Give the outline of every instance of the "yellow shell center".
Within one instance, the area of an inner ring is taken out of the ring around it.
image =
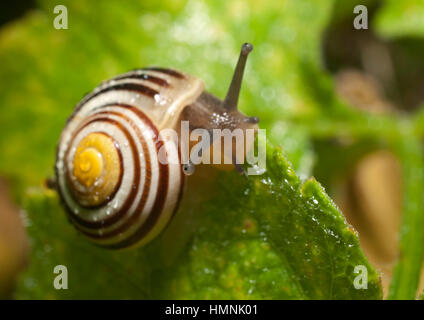
[[[101,153],[97,150],[93,148],[87,148],[76,154],[74,158],[74,170],[73,174],[79,183],[83,185],[88,188],[92,186],[95,181],[99,179],[103,171],[103,159]]]
[[[110,137],[101,133],[90,133],[80,141],[76,149],[73,160],[72,180],[76,182],[72,188],[74,196],[82,205],[89,206],[93,206],[101,204],[109,198],[115,190],[120,180],[121,172],[121,168],[119,151]]]

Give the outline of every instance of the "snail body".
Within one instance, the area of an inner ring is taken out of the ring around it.
[[[203,80],[179,71],[155,67],[139,69],[123,74],[103,83],[79,103],[61,134],[56,157],[56,185],[70,221],[85,236],[94,243],[104,247],[118,249],[147,243],[163,230],[177,210],[184,191],[185,174],[191,174],[194,167],[189,163],[183,163],[179,144],[160,133],[165,129],[177,130],[182,119],[189,121],[191,130],[198,127],[206,129],[242,127],[251,128],[256,127],[257,119],[246,117],[237,111],[237,101],[246,58],[252,47],[244,43],[226,100],[222,101],[204,90]],[[218,114],[223,121],[215,121]],[[161,154],[166,160],[160,159]]]

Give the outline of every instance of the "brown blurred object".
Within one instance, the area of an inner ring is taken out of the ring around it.
[[[349,223],[353,225],[359,234],[361,246],[372,264],[382,272],[382,280],[384,296],[387,296],[392,275],[393,268],[396,264],[398,252],[398,232],[400,228],[400,224],[402,209],[402,175],[400,163],[394,155],[386,150],[378,150],[368,154],[359,160],[348,179],[340,183],[336,200]],[[370,76],[362,72],[354,70],[346,70],[339,73],[336,77],[336,86],[338,94],[345,100],[354,107],[371,112],[388,112],[396,108],[386,100],[379,83]],[[424,277],[422,277],[418,293],[423,291],[424,285]]]
[[[351,69],[340,71],[336,76],[335,82],[336,86],[336,90],[343,99],[357,108],[371,112],[380,113],[394,109],[391,103],[390,103],[383,98],[383,94],[381,86],[378,83],[373,77],[359,71]]]
[[[396,261],[398,249],[398,234],[401,212],[401,170],[397,159],[389,151],[381,150],[367,155],[359,161],[351,177],[340,186],[340,193],[336,200],[349,223],[353,225],[359,234],[361,246],[372,264],[382,272],[382,280],[384,295],[387,295],[392,273],[392,269]]]
[[[424,101],[424,61],[421,54],[424,49],[424,41],[419,37],[396,37],[390,40],[382,38],[376,33],[374,28],[364,29],[359,31],[352,27],[352,14],[346,12],[341,16],[335,13],[323,37],[323,55],[325,66],[331,73],[336,74],[348,68],[362,71],[373,78],[385,92],[385,97],[393,103],[397,110],[410,112],[419,109]],[[367,4],[369,21],[373,21],[374,14],[378,13],[382,1],[373,1]],[[335,1],[335,12],[340,12],[341,7],[345,7],[344,1]]]
[[[28,251],[28,242],[17,206],[12,201],[6,184],[4,180],[0,179],[0,299],[4,299],[11,298],[12,291],[18,274],[26,264]]]
[[[357,164],[350,178],[339,187],[340,192],[336,200],[349,223],[353,225],[359,234],[361,246],[370,261],[382,274],[382,281],[384,296],[387,297],[393,269],[397,261],[398,253],[398,231],[400,227],[402,208],[402,187],[401,182],[402,178],[401,167],[397,158],[387,150],[378,150],[363,157]],[[422,292],[424,288],[424,267],[421,273],[421,279],[418,292]]]

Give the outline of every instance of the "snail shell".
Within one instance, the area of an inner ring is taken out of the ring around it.
[[[148,242],[162,230],[174,213],[182,195],[184,178],[179,159],[178,146],[172,143],[165,143],[160,135],[162,128],[173,128],[176,124],[182,108],[195,101],[203,90],[203,83],[200,79],[172,70],[156,68],[149,68],[127,73],[104,83],[83,99],[63,130],[57,153],[56,171],[58,187],[70,219],[77,229],[96,243],[106,247],[119,248]],[[165,147],[169,163],[165,165],[159,161],[158,154],[161,147]]]

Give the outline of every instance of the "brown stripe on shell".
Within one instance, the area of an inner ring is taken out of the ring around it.
[[[118,243],[106,244],[97,244],[103,247],[114,248],[122,248],[130,246],[138,242],[149,233],[155,225],[161,215],[168,190],[167,191],[169,180],[169,166],[159,163],[159,179],[158,188],[155,201],[152,210],[147,219],[134,234]],[[163,145],[163,141],[159,139],[159,133],[158,131],[152,122],[142,111],[135,107],[130,105],[119,103],[109,103],[96,108],[94,109],[98,109],[110,106],[116,106],[128,109],[134,113],[152,130],[153,136],[157,139],[155,145],[158,152]],[[133,214],[122,226],[107,233],[103,233],[102,235],[89,233],[83,230],[76,225],[77,229],[92,238],[101,239],[112,237],[126,230],[139,216],[142,212],[145,201],[141,201]],[[181,177],[179,195],[171,217],[175,214],[178,209],[183,193],[184,183],[184,175],[181,167]],[[90,228],[99,226],[104,228],[105,224],[105,221],[90,222],[83,220],[82,222]],[[150,176],[146,176],[146,190],[150,190]],[[115,213],[107,219],[108,221],[107,225],[112,224],[108,219],[119,220]],[[148,154],[148,151],[142,150],[147,154]],[[124,211],[122,207],[120,211]]]
[[[166,68],[156,67],[146,67],[148,68],[143,68],[143,70],[147,70],[154,71],[162,73],[167,74],[174,77],[179,79],[183,79],[185,78],[183,74],[175,70]]]
[[[169,219],[170,222],[174,217],[178,210],[180,206],[182,198],[184,192],[185,180],[186,177],[183,171],[183,167],[181,163],[181,155],[180,148],[178,148],[178,154],[180,166],[180,177],[181,177],[180,181],[179,192],[175,206],[171,215]],[[169,226],[169,222],[164,228],[162,231],[162,232]]]
[[[144,80],[150,82],[151,82],[158,85],[162,87],[170,87],[170,86],[169,82],[164,79],[154,76],[143,73],[141,74],[131,74],[123,75],[113,78],[113,80],[117,80],[136,79]]]
[[[128,238],[118,243],[104,245],[104,247],[117,249],[127,247],[132,245],[136,243],[142,239],[154,226],[158,220],[162,212],[165,202],[168,191],[169,173],[169,168],[167,164],[166,165],[158,162],[159,168],[159,179],[158,188],[156,194],[156,198],[154,204],[150,213],[145,222],[141,225],[137,231]],[[164,144],[160,138],[159,133],[149,118],[144,115],[140,110],[136,109],[133,110],[133,107],[121,105],[122,107],[126,107],[133,111],[140,117],[144,119],[145,121],[150,123],[149,127],[154,128],[154,132],[156,140],[155,144],[158,154],[160,149]]]
[[[118,84],[107,87],[99,90],[99,91],[86,94],[80,102],[76,106],[73,112],[66,122],[68,124],[85,104],[92,99],[97,96],[103,93],[113,90],[123,90],[134,91],[152,98],[157,94],[159,94],[159,92],[149,87],[139,84],[129,83],[124,84]],[[132,71],[149,70],[154,71],[172,76],[179,79],[183,79],[186,77],[181,73],[172,69],[157,67],[148,67],[140,69],[141,68],[135,69]],[[156,84],[160,85],[160,78],[150,75],[149,76],[150,80]],[[123,79],[128,76],[123,75],[117,77],[111,80],[116,80]],[[165,80],[169,86],[171,85]],[[98,88],[102,85],[95,87]],[[164,85],[165,87],[168,85]]]
[[[101,94],[112,91],[116,90],[129,91],[137,92],[138,93],[149,97],[154,98],[155,95],[159,93],[159,92],[151,88],[141,84],[133,83],[120,83],[122,84],[117,84],[108,86],[94,93],[85,100],[84,100],[83,104],[87,103],[88,101]]]
[[[84,105],[94,98],[101,94],[114,90],[131,91],[148,96],[154,98],[156,94],[159,94],[159,92],[149,87],[145,86],[141,84],[127,83],[122,84],[118,84],[109,86],[98,90],[100,91],[91,92],[85,95],[82,99],[76,106],[72,114],[68,117],[66,121],[67,126],[74,118]],[[98,85],[96,89],[102,86],[103,85]],[[108,105],[112,105],[109,102]]]
[[[137,209],[141,208],[142,210],[146,202],[149,192],[151,180],[150,174],[151,170],[150,160],[150,156],[147,145],[139,129],[132,120],[128,117],[118,112],[112,111],[105,111],[97,113],[104,115],[115,115],[120,117],[126,120],[132,127],[136,132],[138,138],[142,146],[145,157],[146,167],[145,187],[140,199],[140,203]],[[100,229],[98,228],[109,226],[128,215],[128,211],[130,206],[124,206],[116,213],[115,213],[106,219],[98,222],[101,222],[101,224],[94,227],[91,221],[91,229]],[[128,221],[118,228],[116,232],[114,230],[109,232],[103,233],[102,235],[94,234],[87,232],[82,232],[93,238],[106,238],[112,235],[125,231],[124,226],[128,226],[130,223]],[[138,189],[141,178],[140,173],[135,180],[134,178],[133,185],[135,190],[138,191]],[[133,156],[137,159],[137,163],[138,169],[140,166],[138,158],[135,156],[139,153],[135,153],[133,149]],[[131,205],[134,202],[131,202],[128,197],[126,201],[130,201]],[[116,107],[120,105],[115,104]],[[134,211],[133,217],[136,213]],[[135,198],[135,194],[134,196],[131,198]]]
[[[146,175],[146,182],[149,181],[146,188],[144,189],[142,197],[140,200],[139,204],[133,214],[119,227],[108,232],[104,232],[101,234],[94,234],[82,231],[86,235],[93,239],[107,239],[122,233],[124,232],[135,223],[143,211],[147,198],[150,187],[150,183],[151,175]],[[152,131],[153,139],[157,139],[155,144],[158,151],[163,143],[159,138],[159,132],[149,118],[145,116],[145,114],[135,107],[123,104],[114,104],[117,106],[129,109],[139,117],[146,125]],[[141,225],[144,226],[149,220],[153,213],[158,212],[154,215],[160,216],[161,210],[155,207],[158,200],[158,194],[161,193],[166,197],[167,192],[166,188],[167,188],[168,181],[165,184],[165,188],[161,187],[164,182],[160,180],[163,175],[161,168],[159,171],[159,184],[155,202],[152,211],[146,221]],[[100,246],[112,248],[116,246],[116,248],[125,247],[130,245],[118,246],[119,244],[102,245]],[[145,169],[147,173],[151,172],[149,155],[146,158],[146,164],[149,160],[149,167]],[[142,137],[140,131],[138,131],[141,141]],[[128,239],[124,239],[121,243],[125,242]],[[165,199],[162,199],[162,207]],[[158,150],[158,143],[161,144]],[[148,155],[148,150],[144,152]],[[168,175],[166,175],[166,181],[168,179]],[[160,167],[162,164],[158,163]],[[164,165],[167,169],[167,165]]]
[[[132,201],[135,197],[138,191],[139,182],[141,173],[140,172],[140,165],[137,158],[137,153],[133,151],[137,149],[135,143],[132,138],[130,134],[118,121],[108,118],[96,118],[87,122],[83,127],[87,126],[91,123],[98,121],[102,121],[111,123],[119,127],[126,137],[133,152],[134,170],[133,187],[120,210],[106,218],[100,221],[88,221],[77,215],[69,208],[69,213],[71,213],[71,219],[75,220],[78,224],[84,227],[95,229],[111,225],[120,219],[123,215],[127,213],[132,204]],[[80,229],[76,223],[73,224],[82,232],[90,236],[92,235]]]

